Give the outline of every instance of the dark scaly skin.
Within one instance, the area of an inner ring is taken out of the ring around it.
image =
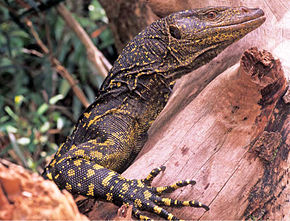
[[[147,131],[167,102],[176,79],[207,63],[215,57],[225,48],[262,24],[265,19],[261,10],[257,9],[218,7],[212,7],[203,9],[189,10],[175,13],[153,23],[133,39],[125,48],[115,63],[108,76],[105,80],[95,101],[80,117],[72,134],[59,148],[53,159],[45,169],[43,176],[53,181],[62,189],[64,188],[71,192],[91,197],[98,197],[112,202],[117,205],[128,204],[133,205],[133,214],[140,219],[150,219],[140,214],[140,210],[145,210],[155,213],[168,220],[177,220],[175,216],[169,213],[160,206],[183,206],[202,207],[208,210],[207,206],[195,201],[181,201],[162,198],[160,194],[171,192],[180,187],[196,183],[192,180],[181,181],[166,187],[152,187],[151,182],[156,175],[166,167],[154,169],[144,180],[128,180],[120,175],[133,161],[147,140]]]

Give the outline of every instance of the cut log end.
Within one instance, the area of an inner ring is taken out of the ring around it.
[[[66,191],[61,192],[53,182],[45,180],[37,174],[33,174],[21,167],[0,158],[0,220],[65,220],[88,220],[84,215],[80,214],[75,203],[74,202],[72,196]]]
[[[274,59],[271,53],[265,50],[259,50],[255,46],[245,51],[241,59],[241,70],[246,74],[250,76],[252,81],[257,84],[261,87],[261,93],[262,97],[259,103],[262,107],[275,103],[285,92],[287,82],[282,69],[281,63],[279,59]]]

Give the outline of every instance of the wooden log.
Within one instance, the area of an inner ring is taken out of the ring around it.
[[[221,201],[226,200],[227,204],[221,204],[227,212],[222,218],[230,219],[230,215],[238,217],[271,217],[282,218],[286,213],[288,204],[284,203],[286,184],[282,184],[285,180],[285,159],[288,159],[289,143],[287,136],[289,129],[288,109],[286,96],[278,102],[277,106],[264,109],[265,116],[261,118],[260,126],[249,130],[250,126],[244,125],[248,120],[239,122],[236,117],[238,113],[243,113],[233,102],[233,114],[225,108],[221,109],[228,112],[227,119],[216,120],[223,126],[228,121],[235,125],[232,130],[229,123],[225,125],[231,136],[215,140],[214,136],[222,138],[223,134],[217,123],[208,125],[208,119],[213,117],[209,110],[219,106],[221,101],[214,104],[221,95],[217,93],[213,99],[205,98],[196,100],[200,93],[206,93],[204,88],[222,72],[228,73],[233,72],[232,68],[227,72],[227,69],[236,63],[245,49],[255,46],[271,51],[282,63],[286,78],[289,80],[290,74],[290,59],[289,55],[290,45],[289,33],[290,11],[290,2],[286,0],[273,1],[253,0],[234,1],[224,0],[191,1],[183,0],[146,0],[138,2],[144,6],[145,2],[157,16],[162,17],[179,10],[216,5],[258,7],[264,10],[267,18],[266,22],[258,29],[251,33],[241,40],[228,48],[222,54],[207,65],[180,79],[177,83],[168,104],[149,131],[149,140],[136,163],[144,162],[142,172],[146,167],[147,172],[156,165],[160,156],[151,157],[153,153],[161,155],[164,162],[170,162],[172,156],[179,156],[175,162],[189,161],[187,157],[176,155],[177,151],[183,152],[187,156],[195,147],[201,151],[194,154],[200,154],[195,164],[189,166],[198,183],[193,190],[193,194],[186,189],[189,194],[183,198],[187,200],[189,195],[198,198],[216,193],[214,188],[207,187],[207,179],[214,173],[212,182],[220,173],[219,167],[209,173],[205,171],[193,172],[204,162],[211,149],[206,147],[216,146],[216,151],[225,145],[223,150],[232,153],[234,146],[226,148],[231,142],[239,144],[233,155],[244,156],[258,156],[255,162],[247,162],[244,158],[240,158],[240,164],[235,166],[235,159],[227,158],[226,154],[220,160],[225,163],[221,166],[221,174],[227,173],[232,174],[227,183],[221,181],[211,185],[219,187],[225,185],[221,190],[226,191],[231,195],[231,191],[237,191],[236,186],[242,186],[237,182],[244,176],[250,182],[240,194],[245,197],[240,200],[247,198],[242,206],[230,207],[231,203],[227,198],[221,198],[221,194],[215,197]],[[274,152],[277,157],[273,163],[267,163],[263,158],[268,159],[272,144],[257,145],[268,139],[282,141]],[[193,212],[194,218],[211,218],[218,219],[219,215],[215,216],[212,211],[223,210],[215,205],[212,210],[204,215]],[[191,175],[186,166],[170,176],[177,178],[191,178],[187,175]],[[125,174],[132,178],[136,178],[140,171],[134,164]],[[248,107],[252,117],[258,114],[260,110],[250,108],[255,102],[250,94]],[[166,174],[169,173],[170,167],[168,166],[163,179],[157,179],[155,184],[167,184],[171,181]],[[189,151],[183,139],[190,137],[194,145]],[[220,134],[208,134],[207,126],[213,126]],[[134,26],[134,31],[143,29],[146,24],[136,22]],[[255,146],[258,151],[248,152],[256,139],[260,141]],[[263,192],[269,181],[271,185],[270,193],[266,198],[267,192]],[[116,1],[114,7],[118,8],[119,4],[123,4],[122,12],[127,11],[123,3]],[[111,205],[110,215],[115,214],[117,208]],[[119,23],[123,20],[131,20],[123,13]],[[192,116],[199,112],[204,118],[199,119]],[[249,175],[245,176],[242,172],[249,166]],[[126,32],[128,37],[132,31],[129,27]],[[174,145],[177,150],[172,150],[168,145]],[[243,142],[249,146],[240,149]],[[251,177],[251,172],[256,171],[256,176]],[[201,140],[207,136],[211,138],[206,141]],[[206,193],[205,187],[213,192]],[[262,129],[268,123],[265,133]],[[182,127],[186,123],[193,126]],[[272,209],[267,207],[273,202]],[[183,214],[184,210],[182,210],[176,214]],[[276,132],[282,134],[280,139]],[[283,192],[277,197],[276,196],[279,191]],[[111,20],[111,25],[114,26],[114,20]],[[189,131],[197,131],[193,135]],[[195,127],[194,118],[198,124]],[[278,211],[274,207],[281,207]],[[236,210],[236,214],[229,210]],[[98,205],[103,208],[102,202]],[[224,152],[219,152],[221,157]],[[277,180],[282,180],[279,185]],[[262,134],[259,140],[258,134]],[[242,216],[241,210],[245,212]],[[171,171],[176,167],[172,166]],[[271,175],[272,180],[268,181]],[[277,188],[273,189],[276,183]],[[125,5],[130,8],[130,4]],[[111,12],[107,10],[107,15]],[[273,171],[268,173],[264,171]]]
[[[120,53],[126,44],[144,28],[158,18],[152,11],[150,7],[145,3],[147,2],[132,0],[109,0],[111,1],[103,0],[99,0],[100,3],[105,10],[110,22],[109,23],[114,36],[115,41],[115,45]]]
[[[45,180],[37,174],[33,174],[22,167],[14,164],[0,158],[0,220],[85,220],[83,221],[89,220],[84,215],[80,214],[75,204],[71,195],[66,191],[60,191],[56,185],[53,182]]]
[[[184,200],[197,199],[210,206],[211,210],[207,212],[201,209],[186,208],[178,209],[169,209],[178,217],[185,219],[240,219],[254,217],[265,219],[281,218],[287,214],[285,209],[287,173],[287,163],[289,147],[289,116],[284,102],[280,99],[286,89],[286,81],[279,60],[275,60],[269,52],[252,48],[244,53],[240,64],[235,65],[223,73],[212,82],[189,104],[176,116],[165,131],[159,133],[159,139],[149,139],[138,158],[123,175],[128,178],[143,178],[154,168],[163,165],[167,167],[166,171],[152,182],[154,186],[167,185],[182,179],[195,179],[198,183],[192,187],[187,187],[172,193],[170,197]],[[105,204],[99,204],[103,212],[109,214],[116,214],[116,208],[111,206],[107,211]],[[100,219],[105,217],[88,216],[92,219]]]
[[[290,80],[290,58],[289,54],[290,48],[290,31],[289,27],[290,19],[290,1],[286,0],[281,0],[277,1],[273,0],[266,1],[262,0],[245,0],[241,1],[219,0],[194,1],[182,0],[148,0],[134,1],[114,0],[113,4],[106,1],[100,1],[107,3],[103,5],[109,18],[110,24],[114,31],[116,42],[120,42],[119,37],[123,35],[122,44],[117,45],[119,50],[140,31],[146,26],[159,17],[163,17],[173,12],[187,9],[211,6],[219,5],[230,6],[235,6],[258,7],[264,10],[267,19],[265,23],[256,30],[252,32],[236,43],[230,46],[215,59],[208,64],[177,81],[172,95],[166,107],[150,130],[150,139],[157,139],[161,136],[160,132],[163,133],[179,112],[192,102],[208,83],[228,68],[238,62],[242,54],[246,49],[254,46],[265,49],[272,52],[274,56],[280,59],[283,65],[284,71],[287,79]],[[128,23],[132,24],[122,29],[122,27]],[[133,14],[141,10],[142,14]],[[139,18],[143,22],[138,22]],[[126,34],[123,36],[124,29]]]

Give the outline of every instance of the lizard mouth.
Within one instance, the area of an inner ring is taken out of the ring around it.
[[[257,22],[262,24],[265,20],[266,19],[263,10],[259,9],[243,9],[244,12],[249,13],[249,15],[244,17],[239,20],[236,20],[238,21],[232,23],[232,25],[236,25],[250,22]],[[253,12],[251,14],[249,11],[249,10]]]
[[[251,19],[251,20],[242,21],[241,23],[233,24],[226,26],[221,27],[221,28],[226,27],[224,28],[229,28],[233,31],[245,29],[251,30],[250,31],[255,29],[261,25],[265,22],[266,18],[265,16],[261,16],[261,17]]]
[[[241,37],[254,30],[264,23],[266,19],[264,12],[260,9],[246,9],[246,8],[243,10],[249,10],[251,11],[247,11],[248,15],[236,20],[231,20],[229,23],[213,25],[211,29],[209,29],[210,34],[214,35],[216,33],[226,33],[224,34],[231,33],[238,32]],[[203,32],[198,32],[201,33]]]
[[[227,41],[229,45],[230,44],[240,39],[263,24],[264,23],[266,19],[263,13],[262,15],[258,17],[250,18],[235,23],[213,28],[211,30],[211,36],[217,35],[218,37],[219,33],[223,36],[220,40],[221,41],[214,42],[210,45],[220,45],[221,43],[226,44]]]
[[[220,26],[220,30],[223,31],[224,28],[224,31],[230,30],[228,31],[240,31],[245,30],[245,34],[255,29],[264,23],[266,19],[264,12],[260,9],[252,9],[254,12],[250,15],[245,17],[230,24],[225,24],[224,26]],[[244,9],[247,10],[249,9]]]

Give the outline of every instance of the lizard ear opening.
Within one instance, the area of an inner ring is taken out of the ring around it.
[[[181,39],[181,33],[179,29],[175,26],[170,26],[169,29],[171,36],[177,39]]]

